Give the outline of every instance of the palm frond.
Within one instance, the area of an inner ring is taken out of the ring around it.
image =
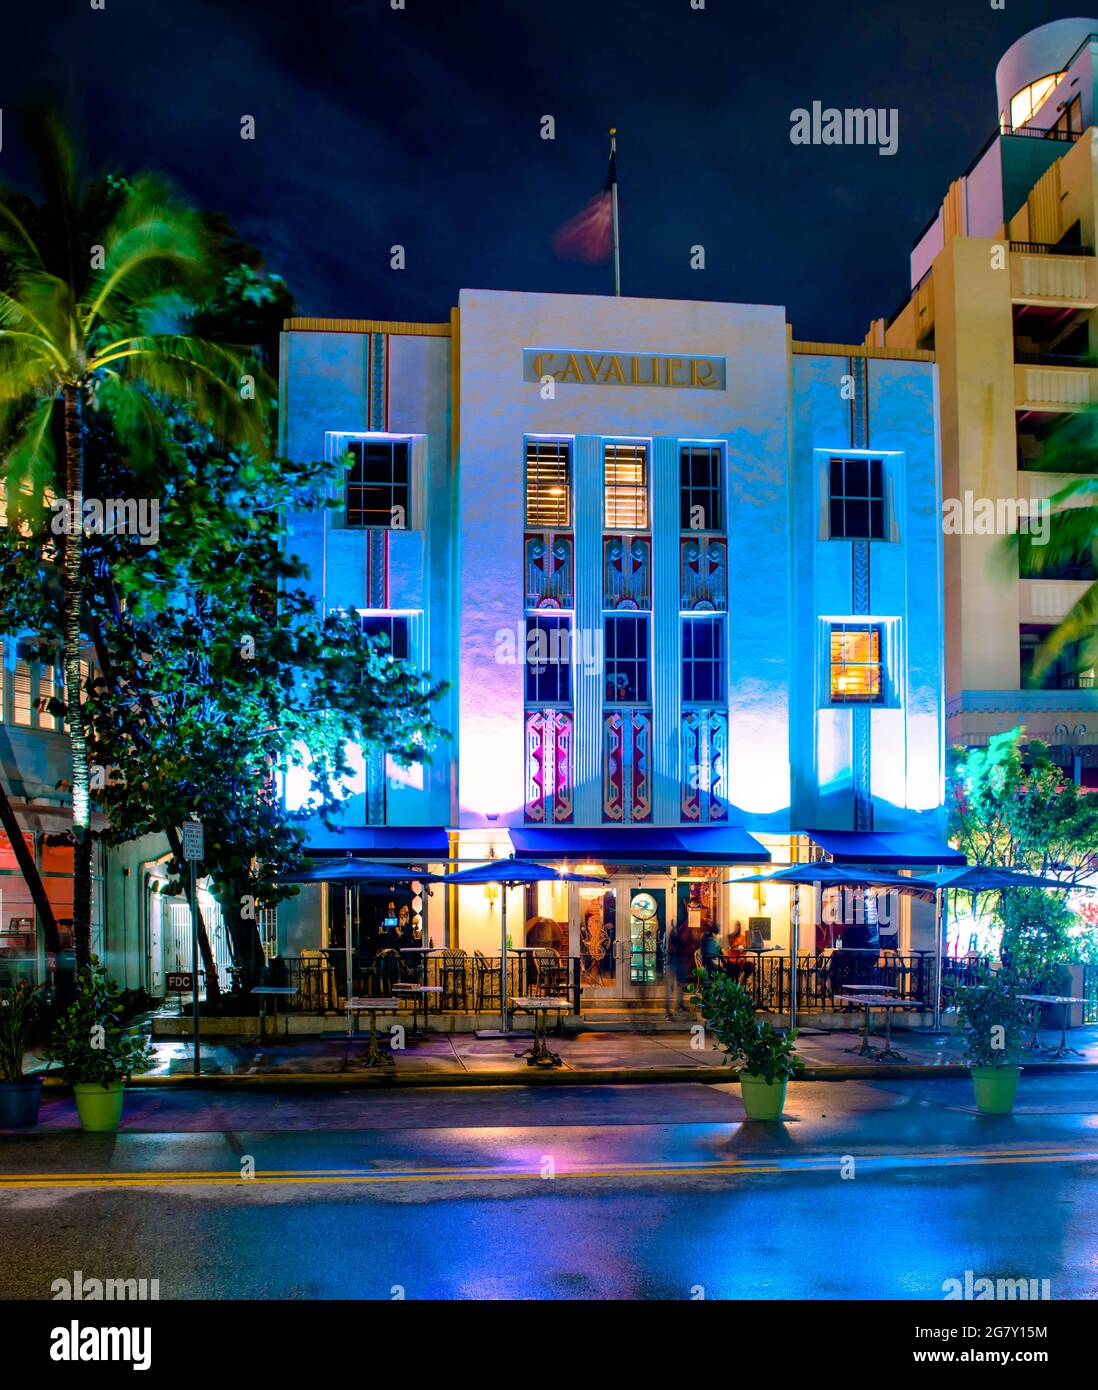
[[[0,471],[7,493],[9,515],[17,520],[25,518],[36,522],[44,509],[47,493],[56,490],[57,462],[51,427],[54,404],[52,400],[39,404],[26,419],[0,465]]]
[[[1091,583],[1065,616],[1036,649],[1031,670],[1034,677],[1038,677],[1052,665],[1058,655],[1073,642],[1091,640],[1098,621],[1098,581]]]

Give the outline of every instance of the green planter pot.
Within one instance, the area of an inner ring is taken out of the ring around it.
[[[123,1108],[124,1082],[104,1083],[74,1083],[73,1088],[81,1128],[88,1132],[116,1132],[119,1127]]]
[[[38,1120],[42,1089],[42,1076],[35,1076],[13,1083],[8,1082],[0,1083],[0,1128],[18,1128],[34,1126]]]
[[[980,1112],[986,1114],[1010,1114],[1013,1108],[1021,1069],[1017,1067],[989,1068],[979,1068],[971,1067],[970,1071],[977,1106]]]
[[[768,1082],[763,1077],[741,1073],[739,1077],[741,1088],[741,1096],[749,1120],[775,1121],[781,1118],[786,1095],[787,1080]]]

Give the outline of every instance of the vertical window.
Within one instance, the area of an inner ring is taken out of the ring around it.
[[[632,614],[613,614],[605,617],[605,649],[604,654],[605,688],[605,702],[609,704],[643,704],[649,701],[649,624],[647,616]]]
[[[61,728],[62,719],[45,708],[45,701],[60,697],[60,668],[48,663],[38,667],[39,681],[38,697],[39,701],[39,723],[42,728],[57,730]]]
[[[706,614],[702,617],[687,617],[682,620],[682,697],[684,704],[724,704],[725,698],[724,619]]]
[[[539,616],[526,619],[526,644],[525,659],[526,667],[525,690],[527,705],[536,706],[571,703],[571,640],[572,620],[570,616]]]
[[[560,529],[570,527],[571,475],[571,444],[567,441],[527,440],[526,445],[526,527],[534,529]]]
[[[387,655],[396,660],[408,660],[410,655],[409,620],[407,616],[399,615],[370,613],[362,616],[362,630],[365,636],[372,638],[383,637],[388,641]]]
[[[367,440],[353,440],[347,445],[351,460],[346,483],[346,526],[351,527],[366,527],[382,529],[404,529],[408,526],[409,506],[409,447],[407,441]]]
[[[884,474],[883,459],[831,457],[830,462],[830,536],[837,539],[885,539]]]
[[[32,675],[30,663],[22,659],[17,659],[14,672],[13,689],[13,719],[15,724],[24,727],[31,727],[33,723],[32,688]]]
[[[842,623],[831,626],[829,641],[830,659],[830,675],[829,680],[830,698],[833,703],[881,703],[884,698],[884,680],[882,650],[882,631],[879,625]]]
[[[647,446],[643,444],[605,443],[604,448],[604,473],[605,527],[611,530],[646,530],[648,526]]]
[[[723,459],[721,446],[691,446],[683,446],[680,452],[680,526],[683,531],[720,531],[724,529],[723,501]]]

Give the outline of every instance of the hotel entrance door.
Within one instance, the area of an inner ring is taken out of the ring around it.
[[[610,888],[596,893],[582,888],[577,891],[578,913],[578,951],[581,962],[581,980],[586,1004],[596,1004],[601,1001],[662,998],[667,952],[668,907],[673,905],[672,881],[668,875],[612,875]]]

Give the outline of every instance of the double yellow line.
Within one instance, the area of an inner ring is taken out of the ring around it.
[[[139,1188],[170,1186],[259,1186],[343,1184],[376,1185],[450,1183],[536,1182],[548,1180],[537,1170],[468,1167],[401,1171],[373,1171],[361,1169],[261,1170],[246,1178],[237,1171],[200,1170],[0,1175],[0,1191],[42,1188]],[[635,1179],[717,1177],[732,1178],[783,1173],[791,1175],[838,1171],[844,1157],[836,1154],[800,1159],[760,1160],[756,1162],[672,1162],[631,1165],[559,1167],[552,1173],[552,1180]],[[856,1169],[951,1166],[1009,1165],[1039,1163],[1091,1163],[1098,1159],[1098,1151],[1042,1148],[1023,1150],[984,1150],[967,1153],[909,1153],[854,1156]]]

